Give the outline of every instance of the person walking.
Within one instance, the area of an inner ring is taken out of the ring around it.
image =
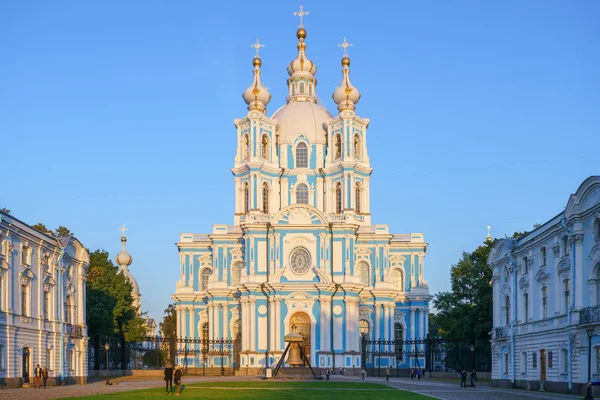
[[[48,371],[47,367],[44,367],[42,371],[43,386],[45,390],[47,386],[48,376]]]
[[[464,387],[466,388],[467,387],[466,380],[467,374],[466,370],[463,370],[461,374],[461,388]]]
[[[422,379],[421,378],[422,371],[421,368],[418,368],[417,373],[418,380]]]
[[[386,381],[389,381],[390,373],[390,369],[388,366],[385,373],[386,373]]]
[[[362,367],[361,370],[361,375],[363,381],[365,378],[365,372],[366,372],[364,367]]]
[[[414,380],[415,372],[414,368],[411,368],[410,373],[411,380]]]
[[[476,387],[475,384],[475,383],[477,380],[477,374],[475,370],[473,369],[470,375],[471,385],[471,387]]]
[[[164,379],[166,383],[166,392],[167,394],[173,391],[173,369],[170,363],[167,363],[164,370]]]
[[[34,370],[34,388],[38,389],[41,387],[40,382],[41,381],[42,369],[38,363],[36,367]]]
[[[182,373],[181,366],[177,366],[175,371],[174,378],[175,383],[176,387],[176,395],[179,396],[180,396],[181,392],[181,387]]]

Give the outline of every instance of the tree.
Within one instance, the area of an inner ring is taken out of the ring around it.
[[[42,233],[50,236],[54,236],[54,232],[46,227],[43,223],[38,223],[34,225],[31,227]]]
[[[72,232],[67,228],[62,225],[55,229],[56,236],[60,238],[64,237],[68,237],[73,236]]]
[[[1,212],[6,214],[10,214],[11,212],[11,210],[7,208],[3,207],[5,208],[1,208],[0,211]]]
[[[169,304],[167,308],[164,313],[163,321],[159,325],[160,330],[161,334],[164,338],[176,338],[177,334],[177,322],[176,309],[174,304]]]

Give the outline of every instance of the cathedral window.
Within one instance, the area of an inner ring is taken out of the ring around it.
[[[359,322],[359,330],[361,337],[368,341],[369,338],[369,332],[370,328],[368,320],[362,319]]]
[[[569,279],[564,280],[564,312],[567,313],[570,306],[570,301],[571,295],[570,297],[571,288],[571,284]]]
[[[209,341],[208,343],[209,337],[209,326],[208,322],[204,322],[202,325],[201,330],[202,350],[202,352],[206,355],[209,349]]]
[[[292,83],[291,88],[292,95],[295,95],[295,85],[296,84]]]
[[[30,255],[31,251],[30,247],[26,246],[23,246],[21,254],[21,263],[24,265],[30,265]]]
[[[306,144],[307,143],[301,142],[297,145],[296,150],[296,168],[308,168],[308,149]]]
[[[263,208],[263,213],[268,214],[269,212],[269,187],[267,183],[264,183],[263,186],[262,194]]]
[[[244,195],[244,213],[248,213],[249,211],[249,205],[250,201],[249,196],[249,187],[247,183],[246,184],[245,182],[243,191]]]
[[[505,296],[504,317],[505,315],[505,325],[510,325],[510,300],[509,296]]]
[[[211,270],[207,268],[205,268],[204,270],[203,268],[201,275],[200,290],[203,291],[207,291],[208,289],[209,279],[211,275]]]
[[[593,231],[594,239],[596,242],[600,241],[600,219],[598,218],[596,218],[593,223]]]
[[[309,84],[309,91],[308,89],[309,95],[311,95],[312,97],[313,93],[313,88],[312,84]]]
[[[42,293],[44,293],[43,302],[43,317],[45,320],[49,320],[49,316],[50,298],[50,292],[46,290]]]
[[[561,240],[561,244],[563,255],[564,256],[568,256],[570,251],[569,247],[569,243],[568,236],[566,235],[564,236],[563,236]]]
[[[341,214],[342,212],[342,188],[340,183],[336,184],[335,196],[336,214]]]
[[[232,269],[232,273],[231,284],[232,286],[236,286],[240,285],[241,281],[241,275],[243,266],[242,263],[237,262],[239,263],[235,263]]]
[[[299,184],[296,189],[296,203],[299,204],[309,204],[308,199],[308,187],[304,184]]]
[[[28,308],[29,302],[29,289],[27,284],[23,284],[22,286],[21,284],[21,313],[24,317],[29,315],[29,306]]]
[[[542,247],[540,250],[541,262],[541,266],[545,266],[547,262],[547,254],[546,247]]]
[[[365,262],[360,262],[358,266],[358,268],[360,276],[360,280],[362,284],[366,286],[370,286],[370,273],[368,264]]]
[[[357,134],[354,137],[354,154],[355,158],[360,160],[361,158],[361,148],[362,148],[360,136],[361,135]]]
[[[305,94],[305,86],[304,82],[301,82],[299,86],[299,91],[301,95]]]
[[[73,300],[71,296],[70,295],[66,297],[64,307],[64,322],[68,324],[72,324],[73,322]]]
[[[547,318],[548,316],[548,291],[547,287],[543,287],[542,290],[542,318]]]
[[[242,159],[245,160],[249,158],[249,138],[247,134],[245,135],[243,135],[242,140],[241,149],[242,155]]]
[[[361,212],[361,187],[360,183],[357,182],[355,185],[355,207],[356,213],[360,214]]]
[[[337,160],[341,158],[342,147],[341,140],[341,136],[340,134],[336,134],[334,137],[334,160]]]
[[[398,290],[403,291],[403,275],[401,270],[396,268],[391,271],[391,280],[394,287]]]
[[[266,160],[270,159],[269,158],[269,138],[267,135],[263,135],[262,137],[261,146],[261,157]]]
[[[399,323],[394,323],[394,340],[395,338],[394,348],[396,356],[397,361],[398,360],[402,358],[402,354],[403,328],[401,324]]]

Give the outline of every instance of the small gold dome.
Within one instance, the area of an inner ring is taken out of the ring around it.
[[[307,34],[305,29],[301,27],[297,30],[297,38],[300,39],[305,39]]]
[[[346,67],[350,66],[350,59],[346,56],[343,57],[341,62],[342,66]]]
[[[253,60],[253,66],[256,67],[260,67],[262,65],[262,61],[261,61],[260,57],[255,57]]]

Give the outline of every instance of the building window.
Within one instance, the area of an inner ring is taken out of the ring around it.
[[[395,338],[394,348],[397,360],[402,358],[402,353],[403,329],[402,325],[399,323],[394,323],[394,340]]]
[[[503,370],[504,374],[507,375],[509,371],[509,357],[508,353],[504,353],[504,358],[503,356],[504,361]]]
[[[337,183],[335,192],[335,196],[336,214],[341,214],[342,212],[342,188],[340,183]]]
[[[311,95],[312,97],[313,92],[313,88],[312,84],[310,84],[308,85],[309,89],[309,95]]]
[[[236,286],[240,285],[241,281],[242,265],[242,263],[235,263],[232,269],[232,275],[231,284],[232,286]]]
[[[361,212],[361,188],[360,183],[357,182],[355,186],[355,205],[356,213],[360,214]]]
[[[358,267],[360,276],[360,280],[362,284],[366,286],[370,286],[370,273],[368,264],[365,262],[360,262]]]
[[[398,290],[403,291],[403,278],[402,271],[396,268],[391,271],[391,280],[394,287],[394,288]]]
[[[542,247],[540,250],[541,260],[541,266],[545,266],[547,263],[547,254],[546,247]]]
[[[510,300],[509,296],[505,296],[505,325],[510,325]]]
[[[202,325],[201,339],[202,341],[202,351],[205,356],[208,351],[209,351],[209,326],[208,322],[204,322]]]
[[[270,159],[269,158],[269,139],[267,135],[263,135],[262,137],[261,148],[261,157],[266,160]]]
[[[6,368],[5,360],[6,354],[5,346],[4,344],[0,344],[0,370],[5,370]]]
[[[564,288],[564,309],[565,313],[567,313],[569,309],[571,300],[570,301],[571,284],[569,279],[566,279],[563,284]]]
[[[529,271],[528,262],[528,257],[523,257],[523,270],[527,273]]]
[[[208,289],[209,279],[211,275],[211,270],[207,268],[205,268],[202,270],[201,277],[201,286],[200,290],[203,291],[207,291]]]
[[[308,149],[306,144],[307,143],[301,142],[297,145],[296,150],[296,168],[308,168]]]
[[[72,299],[71,295],[66,297],[64,308],[65,307],[64,311],[64,315],[65,323],[70,324],[72,324],[73,315],[72,314]]]
[[[292,94],[293,95],[295,95],[296,92],[295,88],[295,84],[292,84],[291,88]]]
[[[69,350],[67,353],[67,357],[68,369],[70,371],[74,371],[75,362],[74,357],[74,352],[73,350]]]
[[[521,357],[522,373],[525,374],[527,373],[527,354],[526,352],[522,352]]]
[[[21,264],[26,265],[30,265],[29,258],[31,250],[28,246],[23,246],[21,254]]]
[[[269,212],[269,187],[267,183],[264,183],[263,186],[262,196],[263,204],[263,213],[268,214]]]
[[[43,318],[46,320],[50,319],[49,318],[49,311],[50,295],[49,291],[44,291],[43,306]]]
[[[24,316],[28,316],[29,312],[28,305],[28,295],[29,297],[28,290],[28,285],[21,285],[21,314]]]
[[[528,293],[524,293],[523,296],[523,322],[525,323],[529,320],[528,313],[529,304],[528,297]]]
[[[548,316],[548,291],[547,287],[543,287],[542,290],[542,318],[547,318]]]
[[[537,352],[534,351],[532,354],[532,366],[535,370],[537,367]]]
[[[593,223],[593,233],[594,239],[596,242],[600,241],[600,218],[596,218]]]
[[[244,213],[248,213],[249,211],[250,202],[249,193],[249,186],[246,182],[244,185]]]
[[[245,160],[249,158],[249,139],[248,135],[243,135],[242,140],[241,148],[242,154],[242,159]]]
[[[560,352],[560,362],[561,368],[560,373],[564,374],[568,373],[568,353],[567,349],[561,349]]]
[[[354,137],[354,155],[356,159],[360,160],[361,158],[361,147],[362,149],[361,139],[359,134],[356,134]]]
[[[561,245],[563,253],[563,256],[568,256],[570,252],[569,245],[569,243],[568,236],[566,235],[562,237],[561,241]]]
[[[596,361],[596,374],[600,373],[600,347],[596,347],[595,349]]]
[[[340,134],[336,134],[334,137],[334,160],[337,160],[341,158],[342,147],[341,140],[341,136]]]
[[[552,368],[553,366],[553,353],[552,351],[548,351],[548,357],[547,362],[548,368]]]
[[[304,82],[301,82],[299,86],[299,92],[302,96],[305,92],[305,86]]]
[[[296,203],[299,204],[308,204],[308,187],[304,184],[302,183],[297,186],[296,191]]]
[[[52,350],[50,349],[46,349],[46,363],[48,370],[52,370]]]
[[[362,338],[366,339],[367,341],[369,338],[369,323],[367,320],[361,319],[359,322],[359,332]]]

